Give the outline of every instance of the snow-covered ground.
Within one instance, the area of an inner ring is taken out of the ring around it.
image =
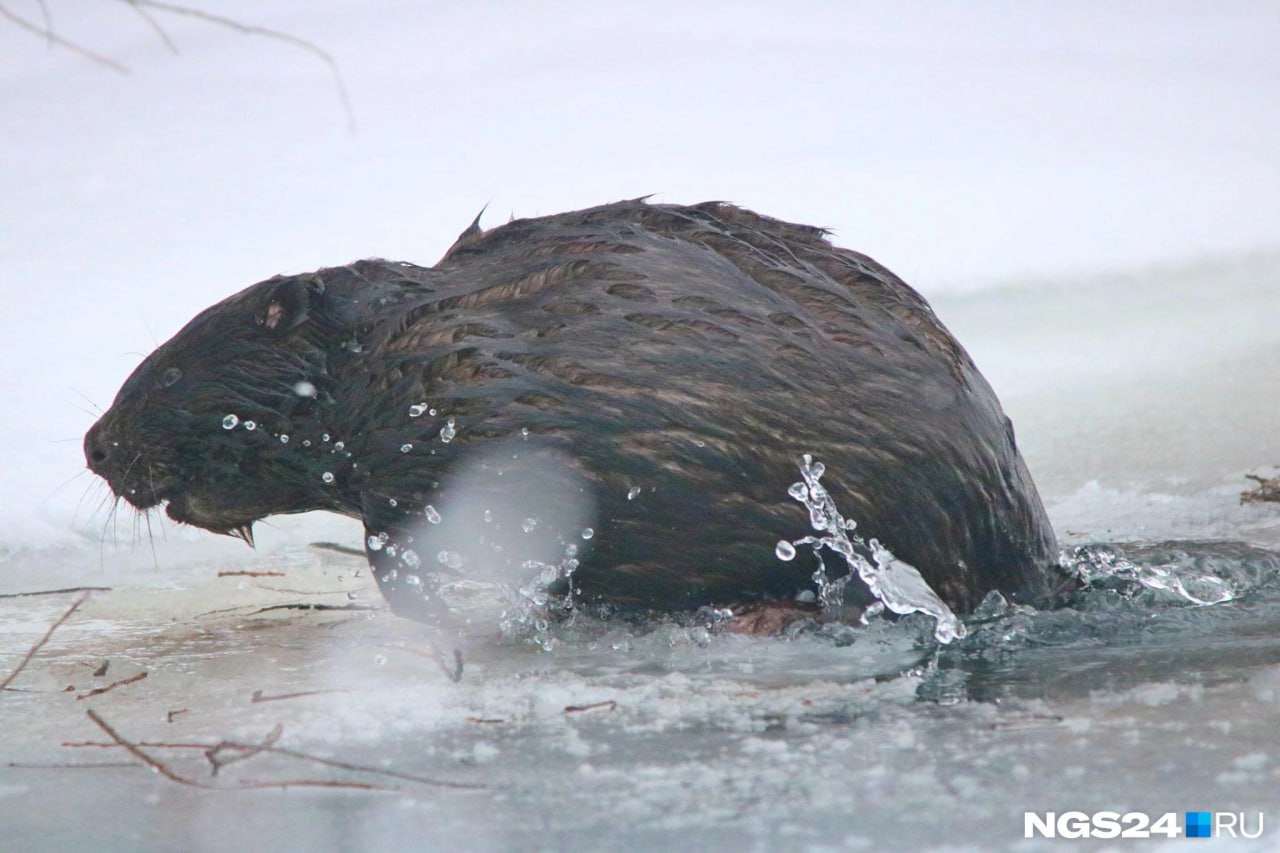
[[[873,254],[926,293],[1000,393],[1062,540],[1237,539],[1280,549],[1280,510],[1237,502],[1247,472],[1278,465],[1280,266],[1280,12],[1273,3],[518,4],[212,3],[201,8],[305,38],[334,56],[355,117],[353,132],[327,66],[306,49],[153,10],[181,54],[175,55],[127,4],[47,4],[56,33],[129,67],[123,76],[0,21],[0,278],[4,307],[0,340],[0,594],[85,585],[113,588],[86,600],[1,697],[0,816],[6,850],[533,848],[1003,848],[1021,845],[1024,810],[1265,811],[1272,845],[1280,828],[1280,610],[1273,582],[1217,609],[1095,610],[1009,625],[1011,639],[932,665],[909,626],[879,626],[848,647],[824,639],[748,640],[668,625],[644,636],[602,625],[562,638],[555,652],[471,637],[461,683],[451,682],[428,631],[379,611],[254,611],[300,601],[379,605],[361,561],[307,547],[316,538],[358,542],[356,526],[304,516],[259,529],[259,552],[209,534],[107,519],[104,488],[83,471],[80,438],[138,360],[200,309],[260,278],[376,255],[430,264],[485,203],[489,223],[657,192],[661,201],[732,200],[768,214],[833,227],[838,243]],[[429,779],[484,787],[464,790],[262,753],[211,775],[198,749],[146,748],[168,768],[201,784],[333,780],[397,787],[395,792],[304,787],[211,792],[160,777],[122,750],[61,744],[109,739],[84,713],[90,707],[130,742],[260,741],[281,724],[278,747]],[[75,597],[0,598],[0,679],[7,675]],[[1267,558],[1212,546],[1233,571],[1267,573]],[[3,8],[40,24],[40,4],[13,2]],[[81,700],[77,696],[144,672],[148,677]]]

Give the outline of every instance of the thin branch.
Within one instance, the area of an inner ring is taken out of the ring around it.
[[[44,24],[45,30],[51,35],[53,32],[53,27],[51,13],[46,0],[38,0],[38,4],[40,9]],[[54,44],[51,38],[47,42],[48,49],[52,50]]]
[[[77,592],[86,592],[111,591],[111,587],[82,586],[52,590],[37,591],[17,593],[0,594],[0,599],[28,597],[63,594]]]
[[[564,708],[565,714],[583,712],[597,709],[606,708],[611,711],[616,710],[618,705],[617,700],[606,700],[583,705],[571,705]]]
[[[0,691],[4,690],[12,683],[28,664],[31,660],[48,641],[56,630],[64,624],[71,616],[88,598],[88,593],[86,592],[72,604],[68,610],[49,628],[41,639],[28,651],[19,664],[0,684]]]
[[[144,679],[149,675],[145,670],[129,678],[118,680],[106,686],[93,689],[82,694],[77,695],[75,700],[79,701],[106,693],[118,687],[135,683]]]
[[[206,750],[205,756],[212,767],[211,775],[216,776],[222,767],[229,765],[233,763],[246,760],[272,748],[283,734],[283,724],[277,723],[260,744],[251,745],[249,749],[245,749],[234,743],[223,741]],[[229,751],[235,753],[228,757],[222,758],[223,751]]]
[[[387,777],[432,786],[461,790],[480,790],[488,787],[482,784],[456,782],[415,775],[389,769],[362,765],[323,757],[283,747],[273,746],[262,749],[258,746],[224,741],[217,746],[228,749],[252,750],[284,756],[349,771]],[[210,748],[207,744],[174,742],[144,742],[135,746],[150,749],[185,750],[198,750],[206,753]],[[75,742],[62,742],[63,748],[112,748],[122,744],[87,741]],[[504,722],[499,720],[487,720],[483,722]]]
[[[261,690],[255,690],[251,696],[250,703],[255,704],[265,702],[286,700],[343,691],[332,689],[325,690],[314,690],[304,691],[275,695],[264,695]]]
[[[111,59],[96,53],[76,43],[63,38],[57,34],[48,26],[42,27],[14,13],[5,6],[0,3],[0,15],[19,27],[48,40],[50,44],[62,47],[100,65],[123,74],[129,74],[129,68]]]
[[[143,19],[174,55],[181,54],[178,48],[167,32],[151,14],[141,6],[138,0],[122,0],[129,6]]]
[[[375,611],[381,608],[374,606],[353,604],[339,605],[334,605],[319,603],[293,603],[267,606],[260,608],[249,615],[255,615],[271,611],[282,610],[323,611]]]
[[[356,129],[355,115],[337,62],[329,53],[314,43],[289,33],[261,26],[246,24],[237,20],[187,6],[156,0],[127,0],[131,5],[150,8],[176,15],[189,17],[249,35],[256,35],[289,44],[314,55],[328,66],[333,77],[335,87],[348,121],[349,128],[353,133]]]
[[[6,762],[4,766],[13,769],[52,769],[56,770],[75,769],[133,768],[137,766],[136,762],[115,762],[77,763],[40,763]]]
[[[323,780],[297,780],[277,782],[257,782],[253,781],[241,782],[236,787],[208,784],[183,776],[174,771],[163,762],[150,755],[137,745],[125,739],[99,715],[90,708],[85,714],[119,746],[125,749],[149,767],[173,782],[187,786],[211,790],[256,789],[286,789],[290,787],[321,787],[378,791],[393,790],[386,787],[367,783]],[[254,746],[244,748],[251,749],[258,749]]]
[[[145,764],[167,778],[177,783],[202,788],[213,788],[213,786],[180,776],[162,762],[153,758],[137,746],[126,740],[93,710],[89,709],[85,714],[114,741]]]

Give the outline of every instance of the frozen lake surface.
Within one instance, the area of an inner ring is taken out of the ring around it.
[[[899,15],[802,9],[593,15],[515,5],[496,29],[481,13],[317,4],[226,4],[223,12],[312,38],[338,58],[359,122],[351,135],[322,63],[268,40],[250,41],[186,19],[163,19],[183,53],[171,58],[143,20],[107,4],[79,17],[51,2],[62,32],[132,66],[122,78],[0,25],[3,92],[0,245],[5,299],[0,454],[0,680],[8,677],[82,594],[17,594],[95,586],[0,695],[0,817],[6,850],[732,849],[1048,849],[1022,837],[1024,811],[1264,812],[1268,830],[1246,849],[1274,849],[1280,811],[1280,505],[1240,504],[1246,473],[1272,474],[1279,463],[1280,170],[1276,162],[1279,17],[1270,4],[1232,4],[1230,12],[1077,3],[1010,15],[1005,4],[974,4],[965,16],[924,2]],[[362,560],[310,543],[360,544],[358,524],[307,515],[258,526],[258,548],[122,512],[109,524],[104,487],[81,475],[80,436],[142,355],[203,307],[260,278],[374,254],[430,264],[492,194],[493,222],[660,190],[669,202],[724,197],[769,214],[836,227],[837,243],[873,254],[923,291],[999,393],[1065,549],[1110,542],[1150,572],[1163,567],[1192,585],[1220,577],[1234,598],[1205,608],[1114,581],[1051,613],[990,609],[968,619],[970,637],[940,650],[925,617],[777,638],[745,638],[685,624],[634,626],[581,619],[554,631],[551,650],[501,637],[495,624],[448,636],[389,615]]]

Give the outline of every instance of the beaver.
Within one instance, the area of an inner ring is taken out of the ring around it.
[[[520,466],[519,442],[533,440],[565,463],[552,476],[595,503],[592,529],[551,531],[572,558],[571,592],[576,600],[628,611],[672,611],[812,596],[813,566],[779,559],[775,546],[808,530],[807,511],[787,496],[805,453],[827,462],[825,486],[845,515],[913,566],[951,609],[967,613],[992,589],[1019,603],[1047,604],[1057,589],[1055,538],[1007,418],[987,381],[920,295],[872,258],[833,246],[825,229],[788,223],[724,203],[661,206],[640,199],[481,229],[477,218],[433,268],[376,259],[261,281],[203,312],[140,364],[84,440],[87,463],[121,499],[144,511],[163,503],[171,520],[252,541],[252,523],[270,515],[325,509],[363,520],[368,560],[394,613],[430,620],[430,597],[420,575],[460,570],[464,562],[431,538],[451,475],[486,447]],[[490,460],[494,498],[506,487],[536,510],[544,484],[510,475]]]

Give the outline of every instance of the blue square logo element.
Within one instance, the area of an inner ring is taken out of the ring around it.
[[[1209,838],[1212,834],[1212,813],[1206,812],[1186,812],[1184,828],[1186,838]]]

